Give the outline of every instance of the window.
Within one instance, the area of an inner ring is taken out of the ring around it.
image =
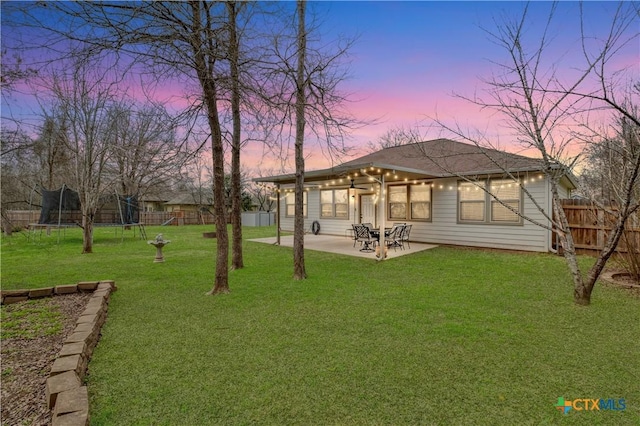
[[[285,217],[295,217],[295,192],[287,192],[285,195]],[[303,193],[303,216],[307,218],[307,194],[306,190]]]
[[[522,220],[517,212],[520,212],[522,195],[519,183],[508,179],[493,179],[486,182],[459,182],[458,187],[458,218],[460,223],[483,223],[506,224],[521,224]],[[483,191],[488,186],[490,194],[494,194],[495,198],[485,191]]]
[[[491,180],[491,191],[501,202],[496,201],[492,196],[491,201],[491,221],[496,222],[506,222],[515,223],[520,222],[520,218],[516,212],[520,212],[520,192],[521,190],[518,184],[510,180]],[[506,206],[512,207],[510,209],[506,207]]]
[[[388,187],[389,201],[389,219],[407,219],[407,189],[406,185],[401,185],[399,186],[392,186]]]
[[[419,185],[414,185],[410,186],[410,202],[411,204],[410,219],[419,220],[431,220],[431,185],[421,184]]]
[[[348,189],[336,189],[334,190],[320,190],[321,217],[326,218],[339,218],[348,219]]]
[[[394,220],[431,220],[431,186],[423,183],[421,184],[407,185],[393,185],[388,187],[389,205],[389,219]]]
[[[467,182],[461,182],[458,187],[459,191],[459,220],[466,222],[481,222],[485,221],[485,202],[486,194],[483,189],[485,184],[480,182],[476,184]]]

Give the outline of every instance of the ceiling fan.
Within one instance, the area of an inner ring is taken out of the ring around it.
[[[350,189],[369,190],[367,189],[369,188],[365,188],[357,187],[354,185],[354,179],[349,179],[351,180],[351,184],[349,188]]]

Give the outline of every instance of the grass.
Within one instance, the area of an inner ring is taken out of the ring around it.
[[[94,255],[80,255],[80,238],[69,231],[59,246],[52,235],[30,244],[20,234],[2,240],[2,281],[5,288],[40,287],[46,285],[86,280],[115,279],[119,289],[112,297],[103,336],[90,364],[91,423],[95,425],[288,424],[640,424],[640,300],[619,289],[598,285],[588,308],[573,305],[571,279],[561,258],[544,254],[524,254],[442,247],[379,263],[372,260],[306,251],[307,281],[292,281],[292,249],[244,241],[246,269],[230,272],[231,295],[205,296],[212,284],[216,240],[200,238],[206,227],[149,228],[148,237],[160,232],[172,242],[165,248],[165,264],[152,264],[156,249],[127,235],[123,243],[112,231],[98,230]],[[566,416],[554,409],[558,396],[570,400],[581,398],[625,398],[626,411],[572,411]],[[244,228],[245,238],[274,235],[274,228]]]
[[[1,312],[1,318],[2,328],[0,334],[2,340],[10,338],[31,339],[46,336],[55,335],[61,332],[62,328],[61,314],[55,306],[45,303],[41,300],[32,300],[20,305],[11,305],[3,306]]]

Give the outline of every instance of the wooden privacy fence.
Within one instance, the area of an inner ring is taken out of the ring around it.
[[[612,214],[595,206],[589,200],[576,200],[568,199],[562,201],[562,207],[568,220],[578,254],[582,254],[595,255],[602,250],[611,230],[611,225],[615,219]],[[625,235],[621,239],[616,251],[622,253],[626,253],[630,250],[640,250],[640,216],[637,211],[635,215],[630,218],[625,229]],[[556,241],[553,247],[558,248],[560,241]],[[610,210],[615,210],[615,207],[609,207]]]
[[[176,211],[174,212],[140,212],[140,222],[145,225],[149,226],[166,224],[176,226],[202,224],[214,224],[214,217],[211,213],[195,211]],[[31,224],[38,223],[40,216],[40,210],[10,210],[6,212],[7,218],[13,227],[27,228]],[[104,223],[118,223],[119,219],[118,212],[114,211],[105,211],[100,213],[94,218],[95,224]],[[68,213],[73,214],[77,213],[77,217],[73,216],[74,221],[81,223],[82,218],[80,212]]]
[[[196,211],[176,211],[172,212],[140,212],[140,221],[147,226],[160,225],[164,224],[178,226],[186,225],[209,224],[213,224],[215,219],[214,215],[208,212]]]
[[[40,210],[6,210],[6,216],[11,225],[15,228],[18,227],[22,228],[26,228],[30,224],[38,222],[41,213]]]

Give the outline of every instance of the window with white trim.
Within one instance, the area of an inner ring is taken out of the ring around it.
[[[348,189],[334,189],[330,190],[320,190],[320,205],[321,217],[326,218],[333,218],[348,219]]]
[[[522,191],[519,183],[509,179],[491,179],[487,181],[471,182],[458,182],[458,222],[463,223],[519,224],[523,223],[519,214],[522,202]],[[488,186],[490,194],[484,190]]]
[[[295,217],[295,192],[287,192],[285,195],[285,217]],[[307,218],[307,201],[308,195],[305,190],[303,193],[303,216]]]

